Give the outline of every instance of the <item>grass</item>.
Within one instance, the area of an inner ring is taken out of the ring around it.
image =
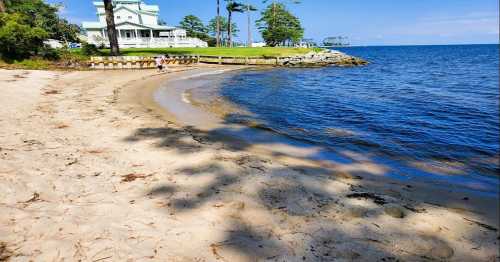
[[[41,70],[50,69],[54,67],[52,61],[41,59],[35,58],[37,59],[26,59],[18,61],[19,60],[10,61],[6,62],[6,61],[0,59],[0,68],[13,69],[18,69],[37,70]]]
[[[238,48],[221,48],[210,47],[206,48],[135,48],[121,49],[121,55],[128,56],[151,56],[167,54],[172,55],[193,55],[212,56],[235,57],[282,57],[305,54],[312,51],[319,51],[319,48],[297,48],[275,47],[249,48],[244,47]],[[70,49],[72,50],[61,51],[60,58],[58,61],[52,61],[39,58],[34,58],[17,61],[17,60],[4,61],[0,59],[0,68],[44,70],[42,69],[59,69],[58,62],[69,61],[84,61],[90,58],[81,53],[81,49]],[[109,48],[101,50],[102,55],[109,55]]]
[[[221,48],[210,47],[206,48],[136,48],[120,49],[121,55],[128,56],[152,56],[161,54],[178,55],[191,55],[214,56],[237,57],[280,57],[304,54],[313,51],[317,51],[320,49],[298,48],[272,47],[252,48]],[[103,55],[109,55],[109,49],[102,50]],[[79,52],[79,50],[75,50],[72,52]]]
[[[30,58],[22,59],[4,58],[0,57],[0,68],[11,69],[43,70],[62,70],[67,69],[63,66],[68,63],[82,63],[88,60],[90,58],[84,55],[79,52],[73,52],[69,50],[58,50],[59,58],[48,59],[41,57],[35,56]]]

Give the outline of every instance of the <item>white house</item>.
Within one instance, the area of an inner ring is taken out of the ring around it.
[[[113,0],[114,9],[115,23],[118,33],[118,40],[120,48],[179,47],[207,47],[207,43],[197,38],[191,38],[186,36],[186,32],[184,29],[158,24],[159,7],[156,5],[148,5],[140,0]],[[97,45],[104,45],[109,47],[109,44],[106,27],[107,28],[104,5],[104,2],[92,2],[97,9],[98,22],[83,22],[82,25],[87,32],[88,42]]]

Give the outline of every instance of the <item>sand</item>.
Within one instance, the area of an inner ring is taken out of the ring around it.
[[[275,153],[273,145],[258,141],[253,144],[213,132],[210,128],[184,126],[178,117],[162,109],[152,98],[155,90],[163,81],[203,70],[221,70],[217,65],[209,68],[179,67],[171,69],[185,72],[161,74],[149,70],[131,71],[48,72],[44,71],[0,70],[0,237],[0,260],[19,261],[398,261],[498,261],[498,197],[430,186],[423,183],[394,181],[381,176],[385,168],[358,156],[351,163],[331,164],[300,158],[300,154]]]

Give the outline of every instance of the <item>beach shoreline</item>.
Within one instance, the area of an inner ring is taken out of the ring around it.
[[[221,126],[187,126],[179,116],[167,111],[155,97],[159,87],[172,88],[167,82],[203,72],[240,69],[240,67],[214,66],[174,67],[172,73],[162,75],[150,70],[123,72],[53,72],[17,70],[0,70],[2,98],[0,142],[2,168],[0,174],[0,239],[3,254],[13,261],[30,259],[47,260],[59,258],[82,259],[136,260],[207,261],[303,260],[312,261],[332,258],[367,261],[392,257],[404,260],[427,259],[462,261],[493,260],[498,259],[498,198],[428,188],[422,183],[395,181],[373,175],[384,170],[362,159],[354,163],[332,165],[266,150],[270,146],[277,148],[279,144],[261,141],[261,146],[236,139],[231,134],[213,130]],[[179,85],[189,85],[189,80],[177,80]]]
[[[222,79],[226,79],[246,70],[262,70],[258,68],[241,68],[236,66],[225,70],[208,71],[185,76],[180,80],[169,80],[147,97],[155,97],[150,103],[160,104],[160,108],[169,112],[173,121],[181,125],[189,125],[205,131],[210,130],[217,132],[217,128],[231,137],[245,141],[250,144],[275,144],[282,143],[292,145],[281,150],[277,150],[268,146],[261,147],[262,151],[271,151],[275,154],[287,155],[290,151],[289,157],[293,156],[314,161],[323,162],[332,161],[325,166],[330,166],[336,162],[342,162],[355,161],[357,156],[363,159],[358,153],[350,152],[344,154],[338,150],[315,144],[308,140],[303,140],[275,130],[269,126],[256,120],[251,113],[228,100],[220,94],[221,83]],[[412,183],[418,182],[432,186],[437,186],[441,183],[441,188],[448,189],[450,181],[447,181],[456,169],[447,170],[443,167],[439,175],[431,175],[437,168],[428,163],[420,163],[412,168],[406,164],[393,159],[378,157],[378,160],[371,160],[369,156],[363,158],[365,162],[376,161],[372,164],[380,164],[380,169],[396,170],[387,177],[400,181],[408,181]],[[458,184],[453,184],[454,190],[468,191],[474,193],[489,195],[494,197],[498,195],[498,191],[490,191],[496,187],[483,188],[479,185],[471,186],[466,186]],[[404,169],[404,174],[399,174],[398,169]],[[230,132],[231,128],[237,131]],[[370,174],[364,178],[370,178]]]

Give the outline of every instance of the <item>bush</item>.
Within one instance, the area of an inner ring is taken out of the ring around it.
[[[210,39],[206,39],[208,40],[207,43],[209,47],[215,47],[216,45],[216,39],[214,38],[208,38]]]
[[[20,59],[29,57],[38,53],[39,50],[44,46],[43,41],[48,37],[48,33],[40,27],[32,27],[26,23],[26,18],[20,14],[9,14],[5,13],[0,15],[0,56],[6,59]]]
[[[45,59],[54,61],[55,60],[59,60],[61,57],[61,53],[60,51],[50,47],[46,45],[43,46],[43,47],[39,49],[38,53],[38,57],[39,56]]]
[[[82,44],[81,53],[86,56],[100,55],[101,53],[97,47],[97,46],[93,44],[84,43]]]

